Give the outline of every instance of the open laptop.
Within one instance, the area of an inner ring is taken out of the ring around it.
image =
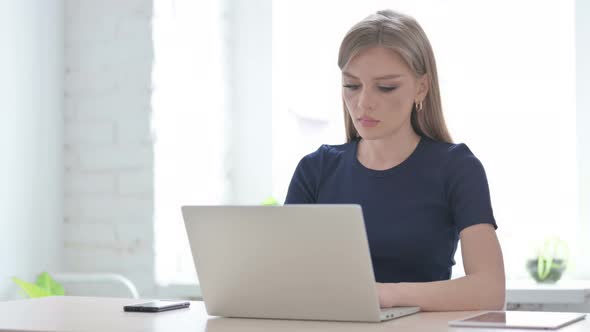
[[[361,207],[357,205],[288,205],[284,206],[183,206],[182,211],[206,309],[209,315],[231,317],[289,319],[352,321],[377,322],[396,318],[418,312],[419,307],[403,307],[380,309]]]

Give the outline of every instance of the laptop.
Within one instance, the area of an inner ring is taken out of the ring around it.
[[[376,286],[361,207],[357,205],[287,205],[283,206],[183,206],[182,211],[189,241],[206,309],[209,315],[229,317],[342,321],[377,322],[396,318],[419,312],[419,307],[401,307],[380,309]]]

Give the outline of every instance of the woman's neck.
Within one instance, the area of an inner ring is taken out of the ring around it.
[[[408,158],[416,148],[421,138],[412,129],[409,133],[400,133],[390,136],[372,140],[361,139],[358,144],[357,159],[366,167],[375,170],[384,170],[389,169],[398,165]]]

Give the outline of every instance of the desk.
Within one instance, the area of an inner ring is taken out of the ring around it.
[[[490,329],[452,328],[447,326],[448,321],[474,314],[477,312],[449,312],[421,313],[382,323],[361,323],[279,320],[245,319],[211,317],[207,315],[202,302],[192,302],[189,309],[176,310],[154,314],[123,312],[122,307],[126,304],[141,302],[135,299],[76,297],[53,297],[37,299],[0,302],[0,331],[95,331],[99,332],[138,331],[173,331],[178,332],[187,331],[196,332],[201,331],[214,332],[237,331],[336,331],[340,332],[353,331],[402,331],[406,332],[419,331],[434,332],[438,331],[477,332],[491,331]],[[558,331],[573,332],[590,331],[590,320],[586,319],[573,325],[568,326]],[[504,332],[517,330],[502,330]]]

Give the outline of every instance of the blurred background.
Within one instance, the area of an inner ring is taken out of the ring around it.
[[[340,73],[336,63],[339,43],[350,26],[376,10],[390,8],[414,16],[429,36],[437,61],[445,116],[454,141],[466,143],[485,166],[509,280],[531,280],[525,264],[551,236],[568,246],[568,267],[561,279],[590,283],[590,92],[590,2],[581,0],[505,0],[483,1],[453,0],[279,1],[267,0],[0,0],[0,300],[23,298],[12,276],[31,281],[44,270],[59,278],[68,295],[121,296],[159,297],[199,299],[200,292],[179,208],[185,204],[259,204],[270,196],[282,204],[297,161],[323,144],[340,144],[345,141],[340,89]],[[459,251],[453,277],[464,275]]]

